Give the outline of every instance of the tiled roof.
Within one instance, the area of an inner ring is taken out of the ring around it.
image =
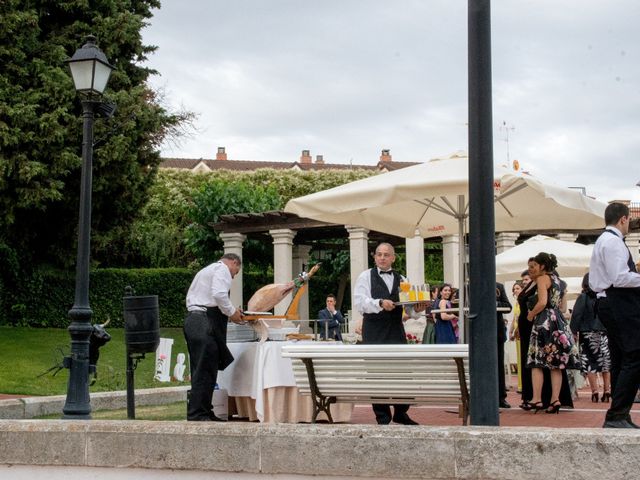
[[[242,171],[251,171],[263,168],[282,169],[291,169],[298,168],[301,170],[345,170],[354,169],[377,170],[394,170],[417,164],[417,162],[400,162],[392,161],[380,162],[376,165],[362,165],[318,163],[284,162],[243,160],[226,160],[196,159],[164,158],[160,165],[160,168],[168,168],[187,169],[192,170],[201,164],[212,170],[222,169]]]

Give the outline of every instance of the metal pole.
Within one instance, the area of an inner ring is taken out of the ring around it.
[[[91,419],[91,410],[88,379],[89,371],[89,342],[93,328],[91,324],[92,311],[89,305],[89,268],[90,246],[91,212],[93,136],[94,109],[97,103],[91,100],[83,100],[83,132],[81,184],[78,237],[75,294],[74,304],[68,314],[72,321],[68,329],[71,339],[70,373],[66,400],[63,409],[63,419]]]
[[[133,360],[128,350],[126,356],[127,357],[126,364],[126,374],[127,408],[127,415],[128,419],[135,419],[135,413],[134,372],[135,366],[134,368]]]
[[[469,190],[470,218],[469,238],[470,276],[470,377],[471,389],[470,416],[472,425],[499,425],[498,402],[496,306],[495,291],[495,226],[493,188],[491,55],[490,0],[468,0],[468,33],[469,155]]]
[[[466,253],[465,237],[464,233],[465,211],[465,199],[464,195],[458,195],[458,213],[457,217],[458,221],[459,253],[458,264],[459,272],[459,288],[458,292],[459,308],[458,314],[459,322],[459,332],[461,343],[468,343],[467,315],[464,309],[466,301],[465,283],[466,283],[465,273]]]

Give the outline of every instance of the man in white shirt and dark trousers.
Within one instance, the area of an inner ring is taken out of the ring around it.
[[[364,344],[407,344],[403,321],[403,307],[395,304],[399,299],[399,283],[406,279],[392,269],[392,265],[395,260],[395,252],[393,246],[387,243],[380,243],[376,249],[374,257],[376,266],[361,273],[357,279],[354,291],[355,308],[363,315],[362,336]],[[378,424],[389,424],[392,420],[396,423],[407,425],[418,425],[408,415],[409,405],[405,404],[393,405],[394,409],[392,417],[390,404],[372,404]],[[426,302],[406,309],[409,315],[417,317],[418,313],[426,309]]]
[[[597,240],[591,257],[589,277],[589,286],[597,295],[597,312],[600,319],[607,329],[611,359],[612,404],[605,416],[604,428],[639,428],[631,419],[630,412],[640,381],[640,275],[636,270],[631,253],[623,241],[629,230],[629,210],[626,205],[615,202],[608,205],[605,211],[606,229]]]
[[[239,272],[242,262],[238,255],[229,253],[222,256],[220,260],[207,266],[196,274],[187,293],[186,302],[188,313],[184,322],[184,333],[190,357],[191,389],[188,398],[187,421],[224,421],[213,414],[212,398],[218,370],[223,370],[233,361],[233,357],[226,345],[227,320],[242,324],[242,311],[231,304],[229,293],[233,277]]]

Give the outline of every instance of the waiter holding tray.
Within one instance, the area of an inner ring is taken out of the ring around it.
[[[406,281],[403,276],[391,269],[395,259],[395,249],[390,243],[380,243],[375,251],[374,258],[376,266],[361,273],[356,281],[354,292],[355,308],[363,315],[362,336],[364,344],[407,344],[406,335],[403,324],[403,305],[398,305],[400,281]],[[410,405],[402,404],[394,405],[394,411],[392,417],[390,405],[386,404],[372,404],[378,424],[389,424],[392,420],[396,423],[407,425],[418,425],[407,414]],[[414,305],[405,305],[407,315],[417,319],[420,313],[427,308],[427,302],[421,302]]]

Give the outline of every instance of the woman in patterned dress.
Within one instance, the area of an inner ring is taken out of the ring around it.
[[[570,325],[571,331],[578,335],[580,351],[581,371],[587,375],[592,393],[592,402],[597,403],[599,399],[597,373],[601,373],[603,381],[603,393],[600,401],[608,403],[611,396],[610,381],[610,372],[611,362],[606,329],[599,319],[594,308],[596,297],[595,293],[589,288],[589,273],[583,277],[582,286],[582,293],[575,302]]]
[[[561,296],[560,279],[552,273],[558,265],[555,255],[541,252],[529,261],[528,268],[530,276],[537,286],[536,294],[529,299],[527,320],[533,323],[529,345],[527,361],[527,367],[531,368],[533,388],[533,394],[531,402],[532,409],[536,411],[543,409],[543,403],[541,398],[544,379],[543,369],[549,369],[551,382],[551,402],[545,412],[550,413],[558,413],[561,405],[559,398],[562,381],[562,369],[579,369],[579,361],[578,350],[569,327],[560,310]]]

